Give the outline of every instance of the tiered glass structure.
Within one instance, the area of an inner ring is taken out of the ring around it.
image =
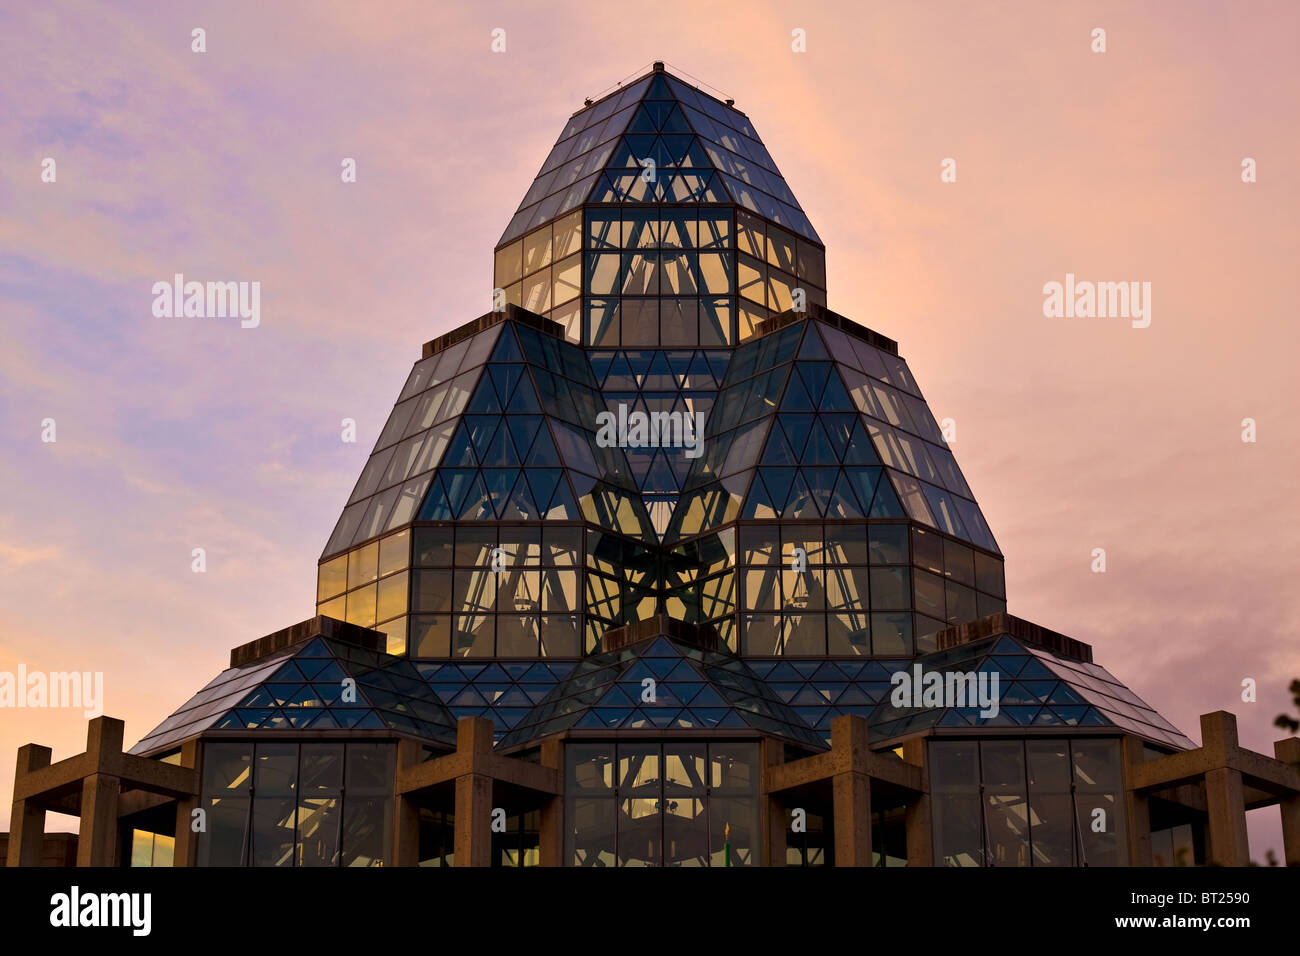
[[[502,236],[493,256],[498,309],[425,344],[320,557],[316,613],[368,631],[377,647],[361,650],[325,636],[230,668],[135,747],[136,752],[164,756],[195,735],[220,737],[224,751],[204,781],[204,801],[231,829],[202,859],[227,862],[380,861],[387,815],[352,819],[341,781],[393,756],[290,742],[264,753],[266,736],[309,730],[315,740],[391,733],[439,754],[454,748],[458,718],[490,719],[500,753],[534,755],[543,740],[564,741],[565,862],[576,865],[743,865],[760,859],[760,739],[796,757],[826,749],[836,716],[863,716],[881,753],[928,736],[935,799],[934,862],[955,865],[1091,865],[1124,861],[1119,741],[1136,736],[1155,754],[1188,748],[1191,742],[1096,663],[1086,646],[1008,617],[1001,549],[895,341],[826,309],[825,252],[819,238],[745,114],[655,66],[649,74],[573,114]],[[1000,677],[996,716],[969,706],[899,706],[890,698],[897,674],[916,668]],[[656,424],[704,420],[701,444],[608,438],[607,422],[639,415]],[[521,803],[496,841],[499,863],[537,862],[538,811]],[[784,846],[789,863],[829,862],[831,809],[810,806],[807,828]],[[303,819],[333,826],[328,846],[273,815],[307,774],[324,790]],[[420,807],[420,861],[451,864],[452,810],[431,805]],[[880,864],[899,862],[902,805],[883,802],[872,818]],[[1120,826],[1088,836],[1085,814],[1101,806]],[[244,793],[251,767],[275,780],[256,798]],[[338,680],[351,678],[360,698],[340,699]]]

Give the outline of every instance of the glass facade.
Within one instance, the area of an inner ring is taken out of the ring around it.
[[[500,752],[536,753],[540,740],[564,736],[563,862],[577,866],[750,866],[762,862],[760,738],[786,745],[789,760],[826,750],[836,716],[864,716],[876,749],[928,733],[935,864],[958,866],[1098,866],[1126,862],[1120,734],[1136,734],[1167,753],[1193,744],[1103,668],[1065,644],[1028,642],[1014,625],[959,644],[948,630],[1007,610],[1003,554],[896,343],[827,309],[825,250],[747,117],[659,70],[573,114],[496,247],[492,275],[507,307],[429,343],[411,371],[320,556],[316,613],[375,632],[354,642],[314,635],[225,670],[132,749],[157,756],[203,734],[201,865],[391,866],[397,737],[416,738],[429,758],[452,750],[461,717],[491,719]],[[897,674],[912,667],[999,677],[995,714],[964,706],[895,706],[890,697]],[[521,798],[492,837],[492,866],[537,866],[542,858],[542,813]],[[455,866],[455,816],[449,800],[426,793],[417,798],[419,865]],[[784,863],[808,867],[834,864],[834,810],[813,793],[804,829],[787,835]],[[891,792],[871,814],[874,865],[906,863],[906,809]],[[698,423],[700,442],[609,440],[607,417]],[[1204,837],[1185,819],[1157,825],[1152,844],[1161,862],[1204,859]],[[137,829],[132,864],[166,865],[171,838]],[[610,632],[662,616],[656,631]]]
[[[395,750],[393,743],[307,741],[210,742],[205,744],[201,804],[207,818],[207,830],[199,837],[199,864],[205,866],[383,866],[391,853]]]
[[[759,749],[757,743],[727,741],[650,743],[612,742],[572,743],[566,749],[565,865],[577,866],[751,866],[760,863],[759,792]]]
[[[932,740],[929,745],[935,865],[958,866],[1115,866],[1127,863],[1120,742],[1117,738],[1031,739],[1003,738],[995,739]]]

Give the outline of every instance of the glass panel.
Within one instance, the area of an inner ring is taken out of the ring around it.
[[[981,809],[978,743],[971,741],[932,741],[929,745],[929,753],[933,812],[934,860],[936,865],[955,866],[981,866],[983,859],[981,828],[982,813]]]
[[[301,778],[297,815],[298,866],[337,866],[341,816],[339,806],[343,781],[344,747],[342,743],[303,743],[301,753]],[[257,799],[262,797],[260,790]]]
[[[409,564],[410,534],[409,530],[404,530],[396,534],[390,535],[380,540],[379,545],[379,567],[378,572],[381,577],[406,568]]]
[[[256,798],[253,802],[251,863],[255,866],[293,866],[295,824],[298,745],[293,743],[258,743],[254,763],[254,783]]]
[[[993,866],[1029,866],[1029,824],[1025,769],[1024,743],[1017,741],[984,741],[980,744],[985,803],[988,861]]]
[[[341,593],[346,589],[347,581],[347,571],[348,557],[344,555],[319,565],[318,574],[318,592],[317,601],[322,602]]]
[[[374,581],[378,576],[378,542],[373,542],[351,552],[348,556],[348,585],[349,589]]]
[[[1066,741],[1031,741],[1026,742],[1029,780],[1029,809],[1031,825],[1031,847],[1034,866],[1069,866],[1074,864],[1074,823],[1073,802],[1070,791],[1070,765],[1069,746]]]
[[[382,866],[392,862],[389,855],[393,839],[392,811],[396,753],[393,744],[348,743],[347,749],[346,798],[344,804],[341,862],[343,866]]]

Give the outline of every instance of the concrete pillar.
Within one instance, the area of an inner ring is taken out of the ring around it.
[[[1239,771],[1219,767],[1205,774],[1205,787],[1207,796],[1210,852],[1211,863],[1223,866],[1248,866],[1250,862],[1246,824],[1242,775]]]
[[[787,865],[787,837],[789,821],[787,808],[775,797],[762,790],[760,800],[760,825],[762,844],[761,858],[764,866],[782,867]],[[760,774],[768,767],[780,765],[784,762],[784,743],[772,738],[763,738],[760,742]]]
[[[1300,792],[1281,797],[1280,804],[1282,827],[1284,858],[1284,866],[1300,866]],[[1274,750],[1276,759],[1300,769],[1300,738],[1291,737],[1274,742]]]
[[[931,804],[928,775],[928,750],[926,738],[917,737],[903,742],[903,761],[922,767],[925,790],[915,795],[913,800],[906,806],[905,825],[908,867],[928,867],[933,865],[933,834]]]
[[[486,867],[491,865],[492,853],[491,815],[492,811],[492,779],[484,774],[468,773],[455,779],[455,814],[454,849],[456,866]]]
[[[419,865],[419,806],[405,794],[394,793],[394,845],[392,855],[392,865],[402,867]],[[398,740],[396,768],[398,776],[402,770],[421,762],[423,748],[419,741],[404,738]]]
[[[1202,747],[1207,753],[1213,755],[1218,763],[1227,763],[1227,757],[1239,748],[1237,725],[1235,715],[1224,710],[1200,715]]]
[[[14,797],[12,807],[7,857],[7,866],[40,866],[42,856],[46,810],[36,802]],[[18,784],[26,774],[50,766],[52,753],[50,748],[28,743],[19,748],[15,776],[15,794]]]
[[[87,729],[87,742],[86,753],[92,756],[96,770],[103,772],[115,773],[120,772],[120,762],[123,751],[124,729],[124,722],[116,718],[101,716],[89,721]]]
[[[178,799],[176,805],[175,838],[173,861],[173,867],[193,867],[197,865],[197,858],[199,834],[193,831],[193,811],[200,807],[200,796],[196,794],[189,797]],[[182,744],[180,766],[194,769],[201,775],[199,741],[191,740]]]
[[[870,779],[866,772],[869,749],[868,725],[864,718],[852,715],[841,715],[832,719],[832,750],[834,765],[837,770],[832,779],[833,797],[835,862],[837,866],[871,866],[871,828]]]
[[[82,783],[80,821],[77,863],[78,867],[111,867],[117,865],[119,836],[118,827],[118,804],[120,793],[120,779],[114,775],[95,773],[87,776]]]
[[[563,866],[569,861],[564,860],[564,838],[565,800],[564,789],[567,785],[563,743],[558,737],[541,741],[540,765],[557,770],[561,783],[561,792],[545,802],[541,808],[539,831],[539,864],[544,867]]]
[[[833,775],[833,788],[835,866],[868,867],[872,866],[870,779],[865,773],[845,772]]]
[[[1122,752],[1124,762],[1125,800],[1125,811],[1127,823],[1127,843],[1128,865],[1149,867],[1154,865],[1151,842],[1149,800],[1146,794],[1126,787],[1131,775],[1131,770],[1145,761],[1144,745],[1142,739],[1132,736],[1124,736]]]

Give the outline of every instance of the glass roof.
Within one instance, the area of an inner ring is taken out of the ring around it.
[[[898,664],[892,671],[919,666],[925,671],[998,673],[999,706],[997,715],[982,717],[978,707],[895,707],[886,691],[868,716],[873,740],[893,739],[928,728],[1031,727],[1035,728],[1111,726],[1176,749],[1194,749],[1196,744],[1098,665],[1061,657],[1006,634],[966,644]]]
[[[746,116],[734,108],[664,72],[655,72],[575,114],[568,122],[499,241],[498,247],[586,202],[692,202],[735,203],[818,244],[819,237]],[[654,178],[644,175],[647,163],[653,163]]]
[[[211,729],[309,729],[314,731],[348,729],[388,729],[453,747],[456,739],[456,721],[409,660],[383,654],[330,638],[317,637],[301,645],[287,649],[247,667],[227,669],[129,750],[134,754],[154,753]],[[345,690],[346,679],[355,680],[355,700]]]
[[[755,730],[821,750],[825,746],[820,737],[739,658],[683,645],[663,636],[636,645],[584,659],[504,736],[500,746],[507,747],[567,730],[612,730],[641,728],[651,730],[707,730],[733,728]],[[647,700],[647,680],[653,681],[653,700]]]
[[[996,553],[999,549],[959,468],[903,359],[816,320],[803,320],[736,349],[708,420],[705,454],[692,465],[665,540],[698,534],[733,519],[908,518]]]

